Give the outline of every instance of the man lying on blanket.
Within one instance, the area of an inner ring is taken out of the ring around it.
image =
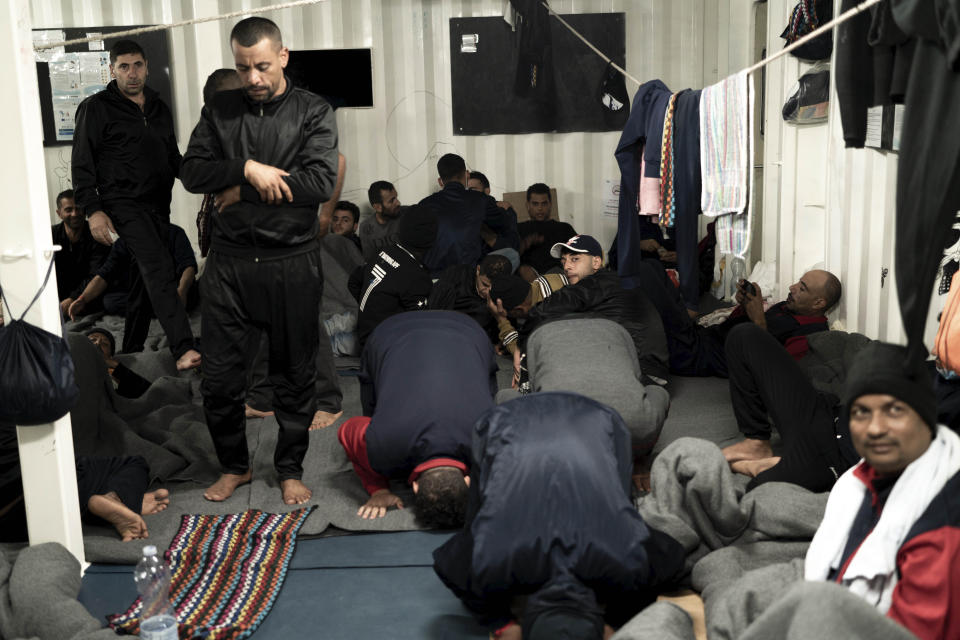
[[[846,384],[842,420],[848,420],[851,440],[863,460],[841,476],[830,493],[824,517],[806,555],[803,581],[794,584],[742,633],[731,634],[741,638],[784,637],[821,637],[819,629],[829,627],[828,637],[960,638],[960,444],[960,436],[936,421],[936,405],[931,379],[921,363],[908,364],[905,348],[876,342],[864,348],[852,365]],[[747,582],[756,571],[742,577]]]
[[[383,517],[390,506],[403,507],[401,499],[389,490],[389,479],[404,479],[412,485],[416,497],[414,507],[418,518],[426,527],[461,527],[466,505],[472,429],[477,418],[493,405],[497,368],[489,339],[474,319],[462,313],[446,311],[418,311],[395,315],[382,322],[371,335],[362,352],[360,379],[364,416],[345,421],[337,435],[370,497],[357,513],[364,519]]]

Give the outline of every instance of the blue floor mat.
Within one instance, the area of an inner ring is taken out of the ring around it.
[[[298,540],[297,548],[281,592],[271,611],[252,638],[317,638],[334,640],[378,637],[396,639],[482,639],[487,637],[486,630],[475,623],[469,613],[435,575],[432,568],[432,550],[450,538],[450,533],[413,531]],[[101,622],[109,614],[125,610],[137,595],[132,577],[133,567],[121,565],[92,565],[84,575],[79,600]]]

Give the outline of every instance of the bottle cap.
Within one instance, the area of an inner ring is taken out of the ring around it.
[[[146,557],[151,557],[157,555],[157,549],[155,545],[147,545],[143,547],[143,555]]]

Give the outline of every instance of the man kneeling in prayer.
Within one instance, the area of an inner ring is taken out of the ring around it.
[[[647,526],[630,501],[631,437],[617,412],[580,394],[550,392],[525,396],[495,407],[476,422],[473,452],[475,463],[465,528],[434,552],[434,571],[496,638],[553,639],[562,638],[599,639],[606,636],[604,626],[619,627],[656,598],[657,587],[668,584],[683,570],[683,550],[676,540]]]
[[[635,478],[639,490],[649,490],[649,457],[662,429],[670,404],[670,396],[666,389],[655,384],[644,385],[642,372],[630,333],[615,322],[602,318],[568,316],[564,319],[543,323],[529,338],[526,349],[530,386],[533,392],[556,391],[576,392],[609,406],[620,414],[631,436],[634,459],[637,463]],[[499,404],[520,395],[516,389],[502,389],[496,397]]]
[[[389,490],[389,479],[403,479],[411,484],[415,495],[414,508],[418,519],[427,527],[449,528],[462,526],[467,496],[472,428],[477,419],[493,405],[497,369],[490,341],[478,324],[467,315],[449,311],[423,311],[398,314],[383,321],[372,333],[362,354],[360,380],[364,415],[343,422],[338,437],[370,497],[357,513],[364,519],[383,517],[390,507],[404,508],[402,500]]]
[[[823,519],[808,550],[804,565],[804,581],[791,586],[760,615],[756,612],[743,634],[734,632],[731,637],[750,638],[783,637],[847,638],[852,637],[916,638],[960,638],[960,438],[946,426],[937,425],[935,397],[930,376],[920,362],[908,361],[905,348],[876,342],[864,348],[852,365],[846,384],[842,420],[848,420],[852,443],[863,460],[840,477],[830,494]],[[740,579],[748,590],[766,590],[752,572]]]

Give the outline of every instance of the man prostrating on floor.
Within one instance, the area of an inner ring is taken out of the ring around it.
[[[322,283],[318,209],[332,194],[338,170],[337,129],[332,107],[316,95],[293,85],[283,72],[289,57],[276,24],[263,18],[247,18],[234,26],[230,41],[243,89],[218,92],[203,109],[183,161],[181,176],[184,186],[193,193],[215,193],[210,250],[203,277],[202,332],[204,342],[203,381],[204,411],[221,467],[221,477],[203,495],[210,501],[224,501],[251,478],[244,422],[244,397],[247,385],[247,364],[264,330],[269,338],[269,382],[272,387],[279,434],[274,461],[285,504],[305,504],[313,494],[300,480],[317,402],[315,388],[318,355],[333,358],[329,341],[319,342],[319,319]],[[320,414],[315,427],[327,426],[336,416]],[[332,375],[333,367],[320,367]]]
[[[360,378],[364,417],[354,417],[341,425],[338,437],[370,497],[357,514],[366,519],[383,517],[390,507],[403,508],[402,500],[389,490],[389,479],[402,479],[413,485],[415,514],[424,526],[446,528],[461,526],[465,511],[473,424],[493,403],[497,368],[489,338],[473,319],[461,313],[445,311],[422,311],[397,314],[382,322],[371,335],[362,354]]]
[[[434,569],[442,580],[497,638],[554,639],[558,638],[603,639],[605,624],[618,628],[656,598],[656,588],[669,582],[683,569],[683,550],[676,540],[647,526],[630,501],[631,437],[616,411],[577,394],[551,392],[531,395],[502,404],[480,418],[475,428],[473,478],[465,528],[434,552]],[[517,617],[511,608],[525,595],[524,611]]]

